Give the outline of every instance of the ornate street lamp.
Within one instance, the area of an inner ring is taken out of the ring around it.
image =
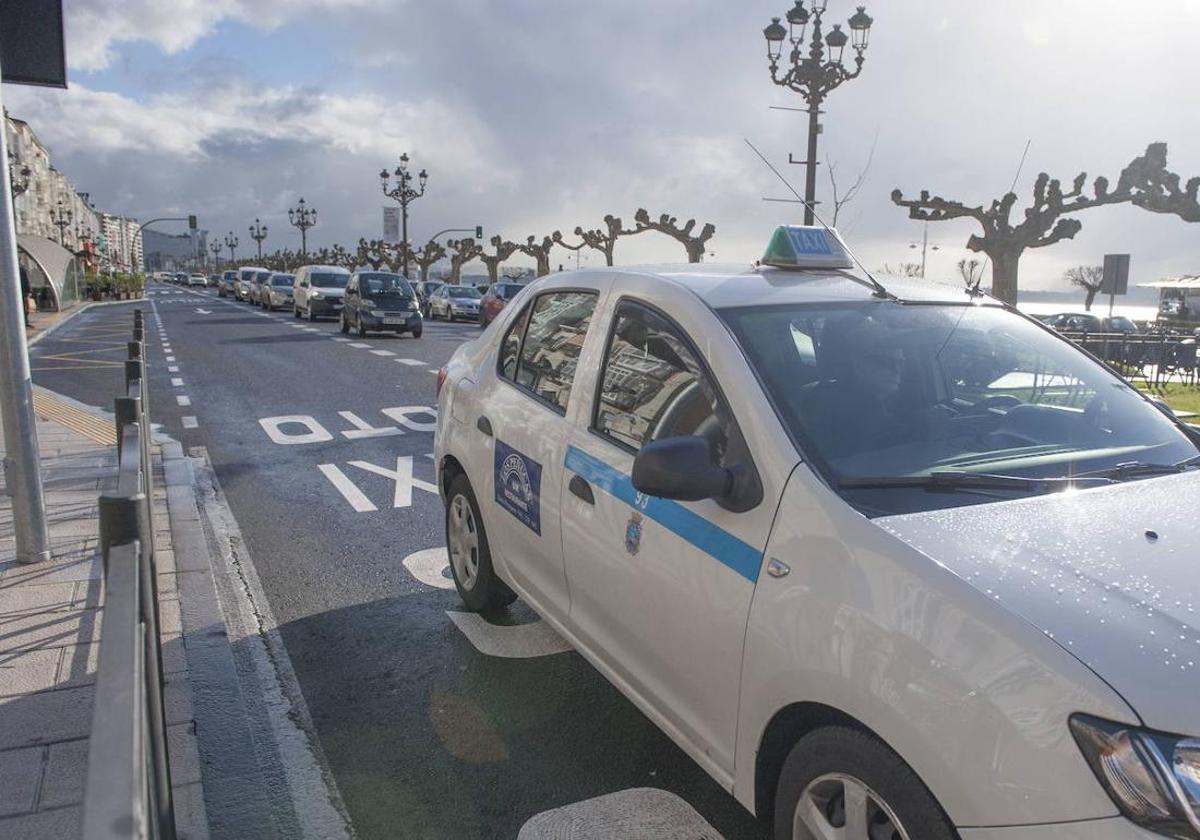
[[[221,242],[218,239],[209,244],[209,250],[213,252],[214,268],[219,269],[219,265],[220,253],[223,247]]]
[[[300,197],[297,207],[288,210],[289,223],[300,230],[302,238],[302,257],[307,257],[306,238],[307,230],[317,224],[317,209],[307,207],[304,199]]]
[[[401,252],[402,272],[407,278],[409,248],[407,232],[408,212],[408,204],[424,195],[428,177],[427,173],[423,168],[415,177],[418,186],[413,186],[414,176],[408,171],[409,159],[407,153],[402,153],[394,173],[397,180],[395,187],[389,189],[389,172],[385,169],[380,172],[383,193],[398,202],[401,207],[402,231]]]
[[[65,248],[65,230],[72,225],[73,212],[64,205],[63,201],[60,198],[57,203],[57,213],[55,207],[50,210],[49,215],[52,225],[58,227],[60,232],[60,245]]]
[[[249,229],[251,237],[256,241],[258,252],[258,259],[261,263],[262,257],[262,242],[267,238],[268,227],[260,223],[260,221],[257,217],[254,224]]]
[[[239,243],[238,238],[233,235],[231,230],[224,239],[224,246],[230,250],[230,263],[236,263],[235,250]]]
[[[805,207],[805,224],[814,224],[813,206],[816,202],[817,139],[820,128],[821,106],[827,95],[843,83],[860,76],[873,20],[860,5],[848,21],[849,36],[839,24],[834,24],[828,34],[823,33],[822,19],[827,7],[827,0],[809,0],[807,8],[802,0],[796,0],[795,5],[786,12],[787,28],[777,16],[762,30],[768,46],[767,56],[772,82],[798,93],[806,100],[809,119],[806,161],[796,161],[806,166]],[[854,51],[854,70],[849,69],[841,62],[848,43]],[[780,67],[785,41],[792,46],[781,74]],[[805,37],[811,28],[811,36],[804,54]]]

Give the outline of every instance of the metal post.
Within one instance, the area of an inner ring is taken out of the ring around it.
[[[402,239],[401,243],[402,259],[402,273],[404,277],[408,278],[408,246],[407,223],[407,199],[401,203],[402,213]]]
[[[810,103],[808,110],[809,116],[805,198],[805,225],[814,225],[814,214],[813,209],[816,199],[817,150],[819,125],[820,100]]]
[[[25,301],[21,293],[12,194],[6,179],[0,200],[0,421],[3,425],[5,453],[3,462],[5,487],[12,500],[17,562],[34,563],[50,558],[42,477],[39,470],[39,449],[33,404],[31,376],[24,326]],[[0,125],[0,161],[8,162],[7,129]]]

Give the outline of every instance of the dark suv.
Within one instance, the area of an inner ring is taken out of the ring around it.
[[[340,319],[341,333],[348,333],[353,326],[360,337],[370,332],[410,332],[414,338],[420,338],[423,328],[423,319],[414,289],[403,275],[389,272],[365,270],[353,273],[347,283]]]

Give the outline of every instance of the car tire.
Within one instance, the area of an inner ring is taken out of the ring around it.
[[[421,336],[423,331],[423,327],[417,327],[411,331],[411,337],[418,340]]]
[[[294,305],[293,308],[293,315],[295,319],[301,319],[301,314],[298,306]]]
[[[360,317],[357,321],[356,331],[359,338],[366,338],[368,333]]]
[[[344,310],[339,317],[339,329],[342,334],[349,334],[349,327]]]
[[[446,542],[452,576],[457,590],[465,606],[473,612],[501,608],[510,604],[516,599],[515,593],[495,573],[479,507],[472,488],[465,474],[460,473],[451,481],[447,492],[446,525]]]
[[[815,840],[822,836],[830,836],[845,825],[845,795],[849,785],[857,787],[860,794],[865,793],[866,820],[873,836],[895,836],[912,840],[956,840],[955,831],[934,797],[911,768],[881,740],[871,734],[847,726],[833,725],[818,729],[799,739],[785,759],[776,788],[774,819],[774,837],[778,840]],[[804,824],[813,821],[822,821],[821,829],[809,830]]]

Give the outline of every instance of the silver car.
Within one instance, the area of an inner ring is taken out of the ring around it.
[[[451,321],[462,319],[471,320],[478,320],[480,316],[480,308],[482,296],[475,287],[462,285],[444,285],[434,292],[429,301],[429,319],[445,318]]]
[[[266,310],[285,309],[293,306],[293,286],[295,275],[287,273],[273,273],[266,283],[261,284],[260,303]]]

